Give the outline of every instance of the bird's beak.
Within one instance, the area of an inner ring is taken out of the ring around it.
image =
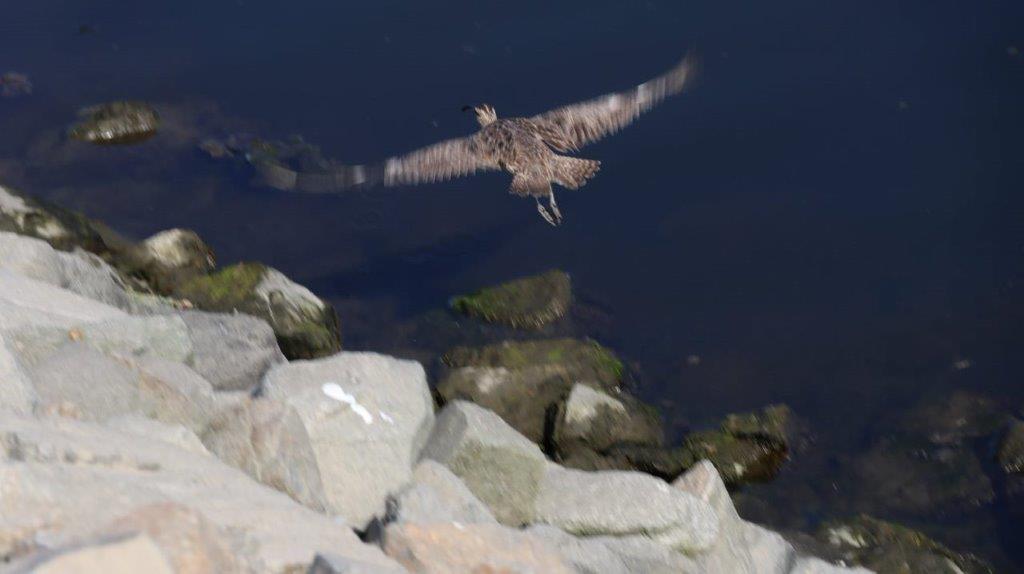
[[[472,106],[466,105],[461,108],[462,113],[463,112],[464,112],[472,110],[475,108]]]

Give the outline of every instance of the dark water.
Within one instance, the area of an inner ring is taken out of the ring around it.
[[[1000,493],[995,503],[954,515],[901,516],[889,502],[844,491],[842,463],[872,443],[880,422],[926,398],[960,388],[988,394],[1011,412],[1024,403],[1024,136],[1024,3],[1007,1],[829,2],[412,2],[260,1],[94,2],[0,1],[0,72],[13,69],[31,77],[36,91],[27,98],[0,100],[0,180],[78,208],[138,237],[172,226],[194,227],[215,247],[222,263],[255,258],[278,267],[339,306],[347,346],[428,356],[453,337],[453,321],[436,312],[453,293],[557,266],[570,271],[586,310],[575,326],[617,349],[630,363],[642,397],[662,405],[674,431],[713,423],[728,412],[785,401],[804,417],[816,440],[776,481],[738,494],[744,514],[783,528],[812,529],[821,518],[861,511],[908,520],[947,543],[980,552],[1006,570],[1024,569],[1019,505]],[[530,202],[506,195],[507,176],[494,174],[443,184],[322,198],[249,187],[244,167],[211,162],[193,148],[198,138],[244,130],[275,138],[298,132],[343,162],[368,162],[475,129],[461,105],[488,101],[503,115],[524,115],[640,82],[670,66],[691,46],[700,50],[704,67],[697,87],[580,155],[603,161],[602,172],[584,190],[559,195],[567,223],[555,230],[541,221]],[[129,97],[162,103],[173,128],[135,148],[91,148],[62,141],[60,133],[81,105]],[[978,450],[999,487],[989,444]]]

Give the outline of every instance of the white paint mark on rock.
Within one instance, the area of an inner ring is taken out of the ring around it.
[[[348,404],[353,411],[368,425],[373,423],[373,416],[365,407],[358,402],[354,396],[349,394],[339,385],[333,382],[329,382],[322,385],[322,392],[329,398]]]

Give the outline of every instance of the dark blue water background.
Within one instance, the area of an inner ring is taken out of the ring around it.
[[[584,313],[574,327],[613,347],[628,360],[641,396],[662,406],[674,433],[713,423],[726,413],[785,401],[804,417],[817,440],[810,455],[792,463],[775,482],[738,493],[745,514],[783,528],[810,529],[822,518],[863,510],[887,516],[886,500],[850,502],[831,461],[869,445],[876,423],[926,397],[961,388],[987,393],[1013,410],[1024,402],[1024,197],[1024,3],[1007,1],[675,2],[384,2],[214,0],[165,2],[0,1],[0,69],[27,73],[36,87],[32,97],[0,100],[0,179],[89,213],[138,238],[173,225],[195,229],[213,245],[222,263],[256,259],[274,265],[338,305],[347,346],[429,357],[450,340],[454,320],[438,312],[451,294],[557,266],[571,272]],[[488,101],[503,115],[525,115],[641,82],[671,66],[689,48],[699,48],[704,67],[697,87],[580,155],[603,161],[601,174],[583,190],[559,195],[567,223],[557,230],[541,222],[531,202],[506,195],[507,176],[490,174],[444,184],[325,197],[304,196],[251,187],[243,166],[212,162],[194,150],[198,138],[244,130],[275,138],[298,132],[343,162],[370,162],[476,128],[461,105]],[[62,141],[60,134],[81,105],[122,98],[143,98],[179,111],[184,126],[134,148],[94,148]],[[917,521],[932,534],[961,548],[978,550],[1008,569],[1022,566],[1020,512],[1000,496],[996,503],[952,520]]]

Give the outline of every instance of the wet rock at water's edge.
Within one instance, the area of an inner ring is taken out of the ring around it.
[[[453,309],[468,316],[480,319],[487,322],[503,324],[517,328],[540,328],[563,317],[568,310],[571,302],[571,282],[568,274],[559,270],[552,270],[542,274],[520,279],[483,289],[474,293],[453,298],[451,305]]]
[[[304,287],[295,283],[278,271],[257,263],[241,263],[222,269],[214,274],[198,276],[178,286],[173,293],[176,297],[187,300],[204,310],[224,312],[239,311],[264,319],[273,327],[282,351],[289,359],[322,357],[333,354],[341,348],[337,317],[333,308]]]
[[[82,119],[68,130],[68,135],[74,139],[97,144],[128,144],[140,142],[154,136],[160,124],[159,115],[153,107],[143,102],[131,101],[117,101],[85,108],[79,111],[79,115]]]
[[[553,339],[533,341],[510,341],[482,347],[458,347],[449,351],[443,359],[449,368],[437,386],[438,395],[443,402],[466,400],[493,410],[514,428],[538,444],[545,444],[550,437],[549,413],[568,396],[571,388],[578,381],[596,389],[614,392],[622,375],[622,366],[613,353],[595,342],[572,339]]]
[[[852,488],[868,501],[883,501],[887,508],[919,516],[950,516],[969,512],[992,503],[996,497],[992,482],[986,473],[977,452],[977,441],[993,436],[1007,419],[1007,415],[994,400],[975,393],[958,391],[950,394],[927,398],[907,412],[878,440],[852,463]]]
[[[956,552],[919,532],[901,525],[864,515],[847,520],[829,522],[822,526],[817,535],[818,540],[839,553],[845,561],[864,566],[882,574],[931,574],[935,573],[956,574],[992,574],[992,567],[973,554]]]

